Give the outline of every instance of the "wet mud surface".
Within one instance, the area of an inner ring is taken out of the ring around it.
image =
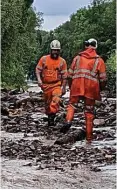
[[[1,131],[1,145],[2,167],[1,188],[40,188],[44,189],[47,188],[51,189],[55,188],[57,189],[64,188],[89,189],[90,188],[109,189],[107,188],[116,189],[116,99],[111,93],[111,96],[105,93],[102,94],[103,99],[101,105],[96,107],[96,117],[94,121],[94,129],[93,133],[94,137],[92,144],[87,144],[84,137],[82,139],[82,133],[78,133],[85,124],[83,109],[83,104],[81,101],[78,105],[77,113],[75,115],[71,129],[65,134],[60,133],[60,130],[65,117],[66,107],[68,103],[68,97],[69,91],[63,98],[63,103],[61,106],[61,112],[58,113],[55,119],[56,126],[47,127],[47,117],[44,113],[45,113],[42,93],[37,91],[37,86],[32,88],[27,92],[20,93],[16,91],[6,92],[2,89],[1,98],[2,102]],[[75,139],[73,134],[79,134],[79,138]],[[29,92],[31,91],[35,91],[37,92]]]

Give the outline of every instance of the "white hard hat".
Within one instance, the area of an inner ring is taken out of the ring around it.
[[[53,40],[50,44],[50,48],[53,49],[61,49],[61,46],[59,41],[57,40]]]
[[[97,40],[93,38],[92,38],[87,41],[89,44],[90,45],[95,49],[97,48]]]

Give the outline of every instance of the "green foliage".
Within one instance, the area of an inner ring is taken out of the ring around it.
[[[40,13],[36,14],[30,5],[34,2],[31,0],[30,1],[24,0],[11,0],[9,1],[5,0],[0,4],[2,5],[1,14],[1,22],[2,26],[1,33],[1,44],[2,48],[1,53],[1,60],[2,64],[1,69],[1,74],[2,84],[15,87],[24,85],[25,83],[25,76],[28,72],[31,62],[35,60],[36,58],[38,46],[39,45],[37,41],[37,30],[34,28],[38,27],[39,28],[42,22],[42,14]]]
[[[80,51],[83,49],[83,41],[87,40],[90,38],[96,38],[98,41],[98,47],[97,51],[103,58],[105,60],[108,58],[111,53],[112,49],[115,49],[116,39],[116,1],[114,0],[110,1],[100,0],[94,0],[92,4],[86,8],[85,7],[78,10],[76,14],[71,15],[70,21],[60,26],[56,29],[54,31],[57,37],[60,41],[62,45],[62,56],[67,60],[68,64],[71,63],[72,58]]]
[[[107,64],[107,73],[108,81],[107,86],[108,86],[110,90],[115,90],[116,92],[116,55],[114,51],[110,56],[108,60],[107,61],[106,66]]]
[[[10,86],[20,86],[24,85],[25,77],[27,73],[33,80],[35,77],[35,68],[37,63],[41,56],[48,54],[50,50],[49,45],[52,40],[57,39],[61,42],[61,55],[67,62],[68,66],[70,65],[73,58],[80,51],[84,49],[83,44],[84,41],[90,38],[96,38],[98,41],[98,47],[97,51],[107,63],[107,67],[110,85],[115,82],[115,70],[112,68],[115,68],[114,64],[115,56],[113,52],[116,48],[116,0],[93,0],[92,4],[86,8],[86,7],[80,9],[75,13],[70,16],[70,20],[61,25],[54,30],[49,32],[41,30],[40,31],[40,27],[43,21],[42,17],[42,13],[36,13],[31,6],[34,0],[2,0],[1,21],[2,25],[1,34],[1,42],[2,48],[1,52],[2,58],[1,57],[2,64],[1,71],[2,75],[1,78],[3,84]]]

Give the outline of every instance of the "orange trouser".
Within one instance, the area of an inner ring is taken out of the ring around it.
[[[60,96],[61,98],[62,92],[61,88],[60,86],[56,86],[56,87],[51,88],[45,91],[44,92],[45,105],[46,111],[47,116],[49,114],[53,114],[54,112],[54,114],[58,112],[59,110]]]
[[[84,100],[85,104],[85,111],[86,127],[86,138],[88,141],[92,140],[93,127],[94,111],[95,100],[90,99],[85,97],[72,96],[71,98],[70,96],[69,106],[68,104],[66,119],[67,122],[71,122],[73,120],[75,109],[75,104],[77,104],[81,98]]]

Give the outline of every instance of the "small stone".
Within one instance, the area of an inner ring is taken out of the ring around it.
[[[39,137],[39,133],[33,133],[34,138],[35,137]]]
[[[27,133],[24,133],[24,137],[27,137],[28,136]]]

